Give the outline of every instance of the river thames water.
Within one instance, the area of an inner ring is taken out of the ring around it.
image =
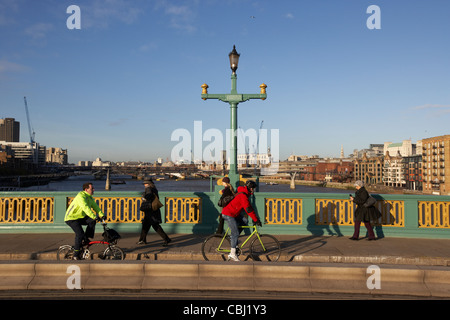
[[[46,185],[21,188],[20,191],[81,191],[83,183],[92,182],[97,192],[105,191],[106,180],[96,180],[90,175],[82,175],[80,176],[72,176],[67,179],[62,181],[52,182]],[[167,179],[159,181],[153,181],[159,191],[169,191],[210,192],[210,179],[190,179],[177,181],[172,179]],[[289,184],[270,185],[260,182],[259,192],[287,192],[310,193],[352,193],[352,191],[348,190],[310,186],[306,186],[296,185],[295,189],[291,190]],[[111,176],[111,181],[122,181],[126,183],[122,184],[111,184],[111,191],[143,191],[144,188],[141,180],[132,179],[130,176]],[[216,181],[213,181],[213,188],[216,184]]]

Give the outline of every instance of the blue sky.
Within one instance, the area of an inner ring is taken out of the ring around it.
[[[241,55],[238,71],[238,92],[243,93],[259,93],[259,84],[267,83],[267,101],[253,100],[239,104],[238,123],[242,129],[259,128],[262,120],[266,130],[280,129],[280,159],[285,159],[291,154],[304,155],[339,156],[342,145],[346,154],[374,143],[399,142],[449,134],[450,106],[450,18],[450,2],[446,0],[371,0],[291,0],[269,1],[225,0],[150,1],[100,0],[0,0],[0,118],[12,117],[21,122],[21,142],[29,138],[23,96],[27,97],[30,115],[37,141],[44,146],[68,148],[70,162],[100,158],[113,161],[154,161],[157,157],[168,158],[177,141],[171,141],[171,132],[182,127],[194,133],[194,121],[202,121],[203,130],[215,127],[224,133],[229,126],[230,113],[228,104],[214,100],[203,101],[200,97],[202,83],[208,83],[210,93],[229,93],[231,83],[228,56],[234,44]],[[81,29],[69,30],[65,24],[70,15],[66,11],[69,5],[79,5],[81,12]],[[371,4],[380,7],[381,29],[370,30],[365,23],[372,15],[366,11]]]

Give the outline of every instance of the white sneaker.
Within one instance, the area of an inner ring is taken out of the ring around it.
[[[231,251],[229,255],[228,256],[228,261],[232,260],[233,261],[240,261],[237,255],[236,254],[236,248],[231,248]]]

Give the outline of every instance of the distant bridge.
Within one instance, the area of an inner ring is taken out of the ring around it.
[[[86,174],[91,174],[103,178],[107,176],[108,169],[111,175],[129,175],[136,179],[142,179],[146,177],[157,176],[169,176],[175,178],[181,179],[189,177],[194,177],[207,179],[212,176],[223,176],[229,173],[228,171],[218,170],[209,170],[207,171],[201,170],[191,164],[186,166],[157,167],[151,166],[144,166],[140,167],[132,166],[113,166],[91,167],[81,167],[73,166],[64,168],[64,171],[69,172],[73,175]],[[259,169],[255,172],[255,168],[240,168],[238,173],[245,175],[253,176],[254,175],[260,175],[260,171]]]

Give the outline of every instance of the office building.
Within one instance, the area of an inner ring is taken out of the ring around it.
[[[68,158],[67,149],[64,149],[51,147],[46,149],[46,163],[49,164],[55,164],[66,165],[68,162]]]
[[[0,141],[0,144],[4,146],[9,149],[13,158],[26,163],[37,165],[44,165],[46,157],[46,146],[40,146],[37,142],[32,143],[28,142],[10,142]]]
[[[383,155],[387,155],[386,154],[388,151],[391,156],[397,156],[398,154],[402,157],[409,156],[415,154],[416,154],[416,144],[412,144],[410,140],[403,140],[403,141],[399,143],[385,142],[384,145],[383,151]]]
[[[14,120],[16,119],[13,118],[3,118],[5,119],[0,119],[0,141],[11,142],[19,142],[20,140],[20,122]]]

